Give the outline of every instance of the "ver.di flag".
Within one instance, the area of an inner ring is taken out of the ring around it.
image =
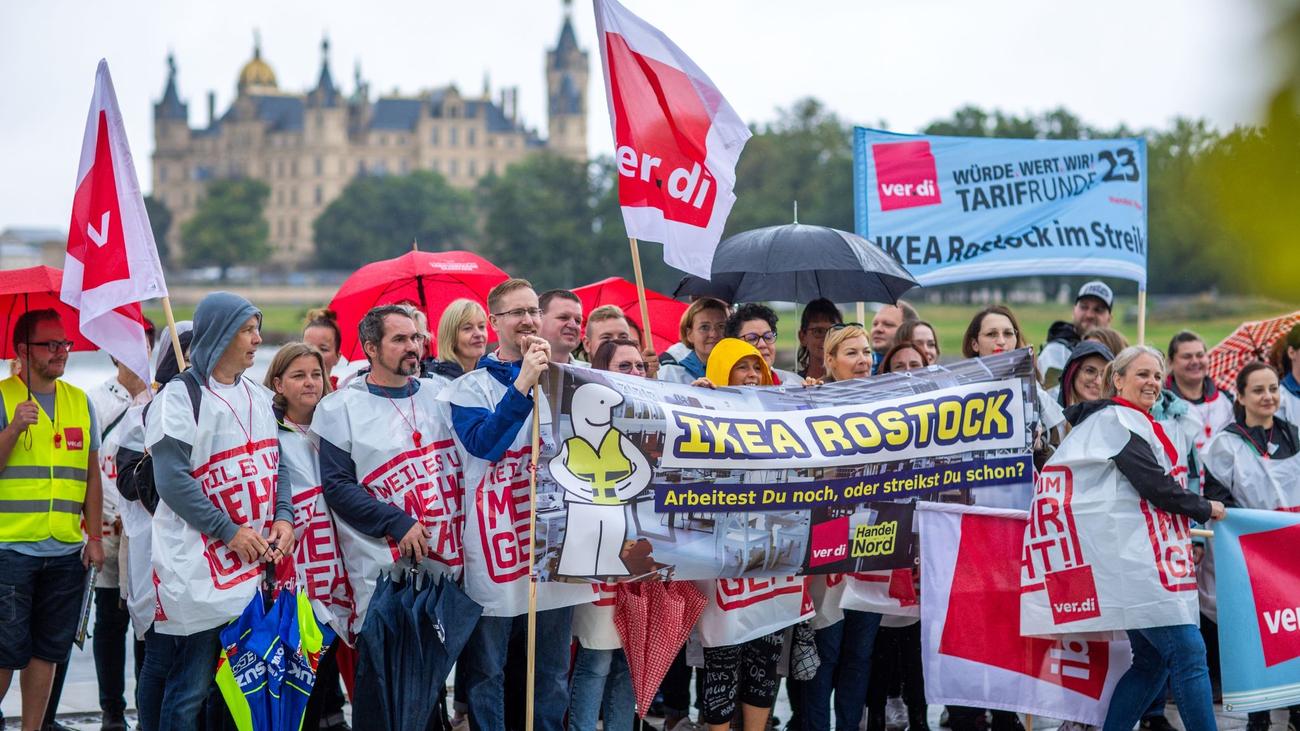
[[[80,330],[88,339],[126,365],[146,382],[151,381],[147,343],[139,302],[168,295],[157,250],[136,175],[120,110],[106,60],[100,60],[97,70],[95,84],[83,138],[67,244],[61,300],[80,311]]]
[[[940,503],[919,503],[917,513],[922,546],[921,632],[926,697],[929,703],[979,707],[1032,714],[1102,726],[1113,689],[1132,661],[1127,641],[1103,642],[1068,635],[1047,639],[1021,636],[1019,607],[1022,542],[1028,516],[1025,512]]]
[[[616,151],[620,203],[628,236],[663,243],[665,261],[678,269],[709,279],[713,255],[734,202],[735,166],[751,133],[709,77],[668,37],[614,0],[595,0],[595,13]]]
[[[1300,703],[1300,562],[1294,549],[1300,544],[1300,513],[1281,511],[1230,509],[1225,520],[1214,522],[1214,542],[1217,571],[1218,603],[1224,710],[1249,711],[1275,709]]]

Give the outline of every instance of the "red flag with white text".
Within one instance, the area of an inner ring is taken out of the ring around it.
[[[1112,691],[1132,661],[1128,642],[1090,641],[1080,636],[1064,635],[1049,639],[1020,636],[1020,581],[1023,539],[1028,517],[1026,512],[921,502],[917,510],[922,546],[922,646],[926,696],[929,703],[981,707],[1032,714],[1102,726]]]
[[[107,63],[101,59],[97,69],[94,90],[85,129],[76,182],[65,262],[61,300],[80,311],[80,330],[84,336],[148,382],[151,378],[147,342],[139,302],[167,295],[166,286]]]
[[[663,242],[665,262],[684,271],[709,279],[713,255],[734,202],[735,170],[740,153],[752,134],[708,76],[668,37],[613,0],[595,0],[596,21],[616,150],[620,204],[629,237]]]

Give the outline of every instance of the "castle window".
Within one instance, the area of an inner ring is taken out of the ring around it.
[[[357,175],[363,176],[366,175],[366,168],[364,160],[359,160],[357,164]]]
[[[455,127],[450,128],[449,144],[454,147],[459,145],[459,128]]]
[[[449,175],[454,177],[459,175],[459,168],[457,160],[454,159],[449,161]]]
[[[471,127],[467,132],[467,140],[468,146],[473,147],[477,144],[477,130]]]
[[[282,159],[276,161],[276,177],[283,177],[285,172],[284,167],[284,162]]]
[[[290,222],[290,233],[292,238],[296,239],[298,235],[298,223],[297,219],[292,219]]]
[[[319,176],[323,174],[323,161],[320,157],[316,157],[314,160],[315,175]]]
[[[283,238],[284,234],[284,221],[281,219],[277,219],[276,224],[276,234],[277,238]]]
[[[314,189],[314,203],[318,206],[322,204],[323,200],[323,194],[322,187],[318,185]]]
[[[379,142],[380,146],[387,146],[388,142],[388,138],[387,135],[380,135]]]
[[[431,143],[434,147],[439,145],[439,130],[437,127],[433,127],[431,135]]]
[[[292,206],[298,206],[298,190],[296,187],[290,189],[290,202]]]
[[[470,160],[468,163],[468,175],[472,177],[477,177],[477,164],[475,160]]]
[[[166,165],[159,165],[159,182],[167,182],[167,174],[168,170]]]
[[[296,178],[298,175],[298,164],[296,159],[291,161],[291,175]]]
[[[278,206],[282,206],[284,201],[283,198],[283,189],[277,189],[275,197],[277,207]]]

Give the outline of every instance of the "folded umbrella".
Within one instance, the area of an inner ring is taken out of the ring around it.
[[[1277,340],[1285,336],[1300,319],[1300,311],[1267,320],[1245,322],[1208,352],[1208,374],[1220,389],[1230,393],[1236,393],[1236,377],[1242,367],[1255,360],[1268,360],[1270,351]]]
[[[280,637],[284,647],[284,675],[278,698],[279,728],[296,731],[302,726],[309,699],[313,690],[321,656],[326,648],[336,639],[332,629],[318,622],[305,592],[301,590],[294,594],[282,591],[281,596],[291,597],[285,603],[280,625]]]
[[[275,634],[278,630],[275,620],[267,611],[263,595],[256,594],[239,616],[220,632],[223,661],[219,663],[216,675],[216,683],[240,731],[261,731],[274,729],[269,685],[270,667],[262,649],[270,645],[265,636]]]
[[[728,302],[778,301],[805,302],[824,297],[836,302],[873,302],[894,303],[904,293],[918,285],[915,279],[894,259],[869,240],[851,233],[827,227],[794,223],[741,232],[720,243],[714,256],[710,280],[687,275],[678,285],[674,296],[713,296]]]
[[[672,582],[644,581],[619,584],[615,600],[614,623],[622,641],[636,700],[638,714],[643,718],[669,668],[678,654],[707,603],[707,599],[688,581]]]
[[[398,600],[392,581],[385,575],[380,574],[364,623],[357,637],[357,651],[358,655],[353,698],[353,728],[359,731],[392,729],[399,725],[398,710],[390,706],[386,689],[395,680],[393,671],[387,664],[387,646],[397,635],[397,622]]]

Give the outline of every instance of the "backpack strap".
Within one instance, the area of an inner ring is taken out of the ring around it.
[[[200,412],[200,408],[202,393],[201,385],[197,375],[192,368],[188,368],[176,377],[181,379],[186,387],[189,394],[192,405],[194,419],[196,424],[198,424]]]

